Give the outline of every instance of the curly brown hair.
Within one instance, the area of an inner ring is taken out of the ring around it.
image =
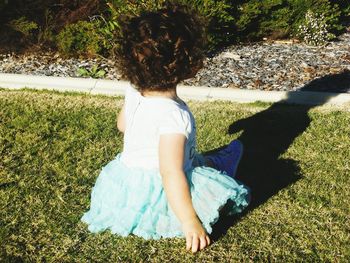
[[[167,2],[163,8],[155,12],[148,11],[132,17],[122,16],[119,21],[121,28],[121,37],[118,42],[120,48],[117,54],[118,65],[121,72],[131,83],[135,85],[140,92],[147,90],[163,91],[173,88],[181,81],[194,76],[203,65],[204,53],[207,45],[206,26],[206,20],[190,7],[175,2],[171,3]]]

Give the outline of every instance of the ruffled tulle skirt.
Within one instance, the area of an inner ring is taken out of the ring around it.
[[[92,190],[90,210],[83,215],[82,221],[88,224],[88,229],[94,233],[109,229],[112,233],[124,236],[132,234],[148,239],[157,239],[161,237],[183,237],[180,223],[168,204],[160,175],[157,170],[146,170],[138,168],[129,168],[122,163],[119,154],[116,158],[107,164],[102,170]],[[246,187],[230,177],[212,168],[201,166],[186,172],[194,208],[206,231],[210,234],[212,230],[212,225],[218,220],[220,209],[226,204],[230,204],[229,214],[240,213],[249,203],[249,191]],[[228,203],[229,199],[233,201]]]

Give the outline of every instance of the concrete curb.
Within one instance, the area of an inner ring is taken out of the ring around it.
[[[257,101],[268,102],[275,102],[299,104],[319,105],[328,104],[338,105],[350,103],[350,94],[346,93],[313,92],[305,91],[288,92],[276,91],[266,91],[222,88],[195,87],[178,85],[178,93],[180,97],[186,100],[194,100],[207,101],[218,100],[231,101],[243,103],[248,103]],[[96,79],[56,77],[37,76],[14,74],[8,74],[0,73],[0,87],[4,88],[13,89],[31,88],[41,90],[45,89],[49,90],[82,92],[90,94],[96,94],[113,96],[120,95],[124,95],[125,88],[129,86],[129,82],[125,81],[104,80]]]

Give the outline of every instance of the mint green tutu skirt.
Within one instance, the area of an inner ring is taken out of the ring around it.
[[[124,236],[132,234],[148,239],[154,239],[176,237],[183,237],[180,223],[168,204],[160,175],[158,170],[146,170],[138,168],[130,168],[122,164],[119,153],[115,159],[108,163],[101,171],[92,190],[90,210],[84,214],[81,220],[88,224],[88,229],[94,233],[109,229],[112,233]],[[226,203],[231,205],[228,210],[230,214],[240,213],[249,203],[249,191],[246,187],[230,177],[212,168],[200,166],[185,173],[189,184],[193,206],[207,233],[212,233],[212,225],[219,219],[219,211]],[[233,201],[228,203],[229,199]]]

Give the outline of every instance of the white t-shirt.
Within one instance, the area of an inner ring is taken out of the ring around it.
[[[188,107],[185,103],[175,101],[169,98],[155,97],[144,97],[135,88],[128,87],[125,94],[125,114],[126,126],[124,136],[124,147],[121,156],[121,160],[127,167],[138,167],[148,169],[159,169],[159,140],[161,134],[182,134],[186,136],[184,167],[185,172],[192,167],[192,162],[195,154],[196,142],[196,131],[194,118]]]

